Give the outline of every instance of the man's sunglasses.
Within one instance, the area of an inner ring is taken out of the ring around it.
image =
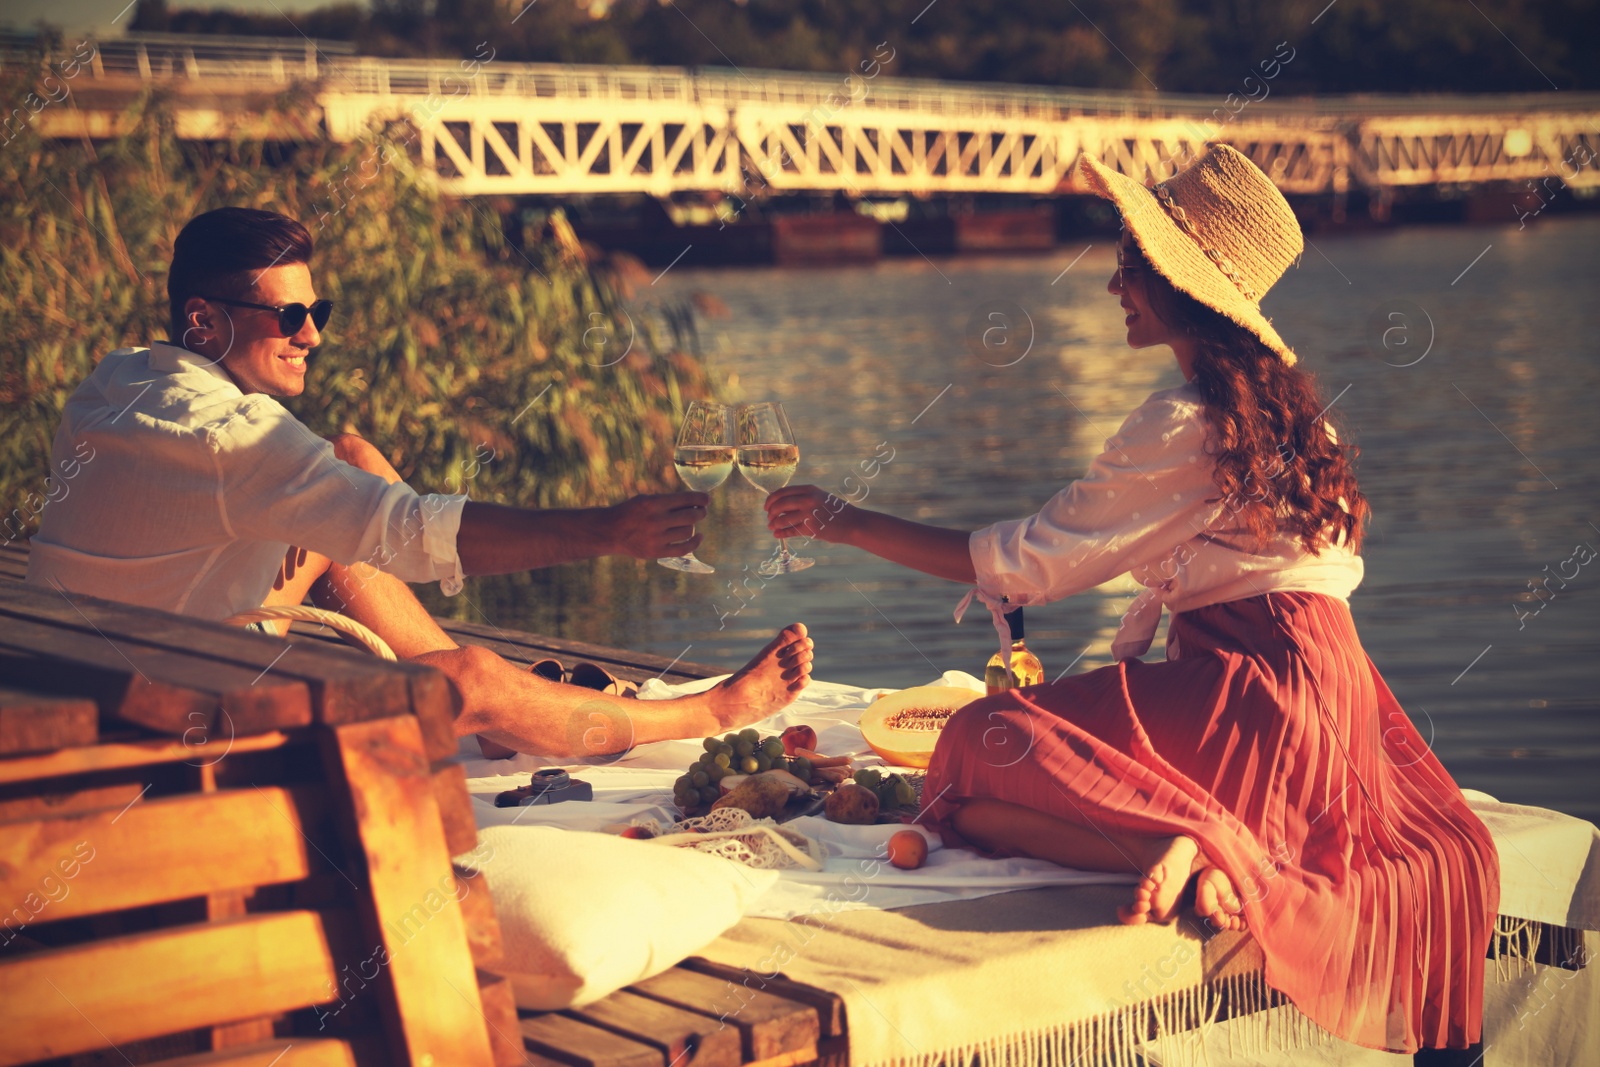
[[[287,338],[299,332],[308,317],[319,331],[325,327],[330,318],[333,307],[333,301],[325,299],[317,301],[308,307],[302,303],[293,303],[283,306],[273,306],[196,294],[203,299],[226,305],[269,311],[277,313],[280,332]]]

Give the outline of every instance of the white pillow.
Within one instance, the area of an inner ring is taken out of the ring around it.
[[[575,832],[547,826],[505,825],[480,829],[478,849],[456,858],[456,864],[484,876],[502,929],[507,973],[520,1009],[550,1010],[587,1005],[627,985],[665,971],[713,941],[739,920],[751,903],[777,881],[777,871],[750,869],[723,858],[603,833]]]

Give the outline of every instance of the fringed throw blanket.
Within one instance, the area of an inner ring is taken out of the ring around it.
[[[698,955],[749,973],[743,984],[730,982],[715,1008],[733,1019],[765,978],[777,975],[837,994],[845,1001],[850,1067],[1128,1067],[1281,1063],[1368,1064],[1409,1060],[1349,1045],[1318,1027],[1264,981],[1260,948],[1247,934],[1212,933],[1188,918],[1173,927],[1105,925],[1104,916],[1121,901],[1126,888],[1089,886],[1044,888],[889,912],[820,910],[801,920],[746,919]],[[1598,935],[1501,915],[1493,938],[1485,1004],[1485,1067],[1549,1067],[1600,1061],[1600,962],[1594,959]],[[1566,966],[1534,964],[1536,953]],[[1564,941],[1541,949],[1541,935]]]
[[[1262,982],[1259,951],[1241,934],[1209,934],[1188,920],[1172,926],[1106,926],[1105,919],[1128,893],[1125,887],[1086,886],[1036,889],[977,900],[928,905],[896,912],[822,911],[800,920],[746,919],[699,954],[712,961],[747,970],[749,989],[775,974],[839,994],[845,1002],[851,1066],[933,1067],[940,1064],[1010,1067],[1014,1065],[1135,1064],[1139,1048],[1161,1049],[1163,1065],[1198,1059],[1199,1042],[1214,1019],[1251,1013],[1229,1032],[1241,1049],[1291,1049],[1325,1041],[1327,1036],[1297,1012],[1264,1013],[1284,1000]],[[724,1007],[731,1018],[750,997],[730,982]]]

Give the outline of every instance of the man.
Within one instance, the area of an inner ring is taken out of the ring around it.
[[[611,507],[542,511],[467,501],[466,496],[417,495],[370,444],[349,433],[324,442],[272,398],[302,393],[308,360],[332,314],[331,301],[318,300],[309,266],[313,240],[299,221],[271,212],[226,207],[191,219],[176,239],[168,286],[172,342],[112,352],[68,400],[53,446],[52,467],[88,443],[94,459],[78,466],[75,490],[46,508],[30,554],[29,582],[216,620],[265,604],[300,604],[308,593],[317,604],[361,621],[385,639],[399,657],[438,667],[461,694],[457,730],[512,749],[540,755],[593,755],[655,740],[708,735],[762,719],[791,702],[809,680],[813,644],[799,623],[784,630],[738,673],[703,695],[645,704],[542,679],[479,647],[458,647],[421,606],[404,582],[438,581],[452,595],[466,575],[503,574],[612,553],[647,559],[693,551],[708,497],[694,492],[638,497]]]

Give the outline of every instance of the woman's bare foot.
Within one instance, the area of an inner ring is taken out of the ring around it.
[[[1242,901],[1238,896],[1228,875],[1218,867],[1208,866],[1200,870],[1196,878],[1195,913],[1218,931],[1243,930],[1248,927],[1242,913]]]
[[[803,624],[795,623],[785,628],[740,670],[706,694],[709,712],[718,723],[710,732],[732,729],[766,718],[792,703],[809,683],[815,647]]]
[[[1133,925],[1148,922],[1165,923],[1171,920],[1176,910],[1179,899],[1190,876],[1199,865],[1200,855],[1198,845],[1191,837],[1179,836],[1147,839],[1148,845],[1144,866],[1145,874],[1136,889],[1132,903],[1118,908],[1119,919],[1125,924]]]

